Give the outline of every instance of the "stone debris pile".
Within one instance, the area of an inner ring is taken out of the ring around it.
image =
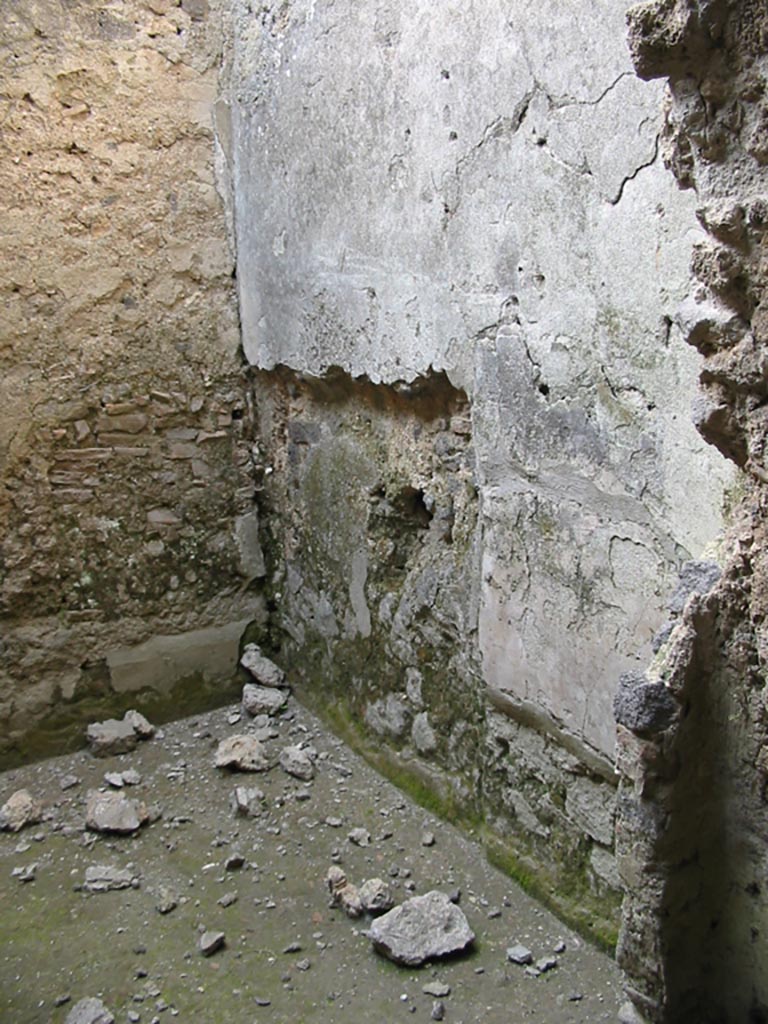
[[[242,706],[245,712],[252,716],[264,715],[273,716],[283,710],[287,703],[290,693],[290,688],[282,670],[263,654],[257,644],[249,644],[245,648],[239,664],[251,674],[255,681],[244,686],[242,696]]]
[[[51,885],[103,912],[102,945],[93,938],[91,957],[115,961],[105,976],[116,977],[127,967],[137,987],[114,1012],[130,1024],[175,1018],[209,1019],[212,1004],[224,1019],[243,1019],[256,1008],[272,1006],[279,1020],[303,1015],[309,998],[319,1019],[335,1020],[333,1007],[376,991],[376,1009],[359,1004],[365,1019],[393,1019],[400,1003],[420,1020],[503,1019],[486,1015],[487,997],[479,994],[483,971],[520,983],[541,989],[559,985],[558,947],[552,939],[538,957],[504,933],[502,903],[485,900],[471,881],[479,863],[445,860],[461,849],[453,835],[354,760],[288,697],[284,676],[257,651],[249,652],[258,680],[287,695],[280,715],[224,710],[164,729],[155,743],[138,748],[138,737],[153,730],[133,716],[89,728],[90,754],[79,754],[66,768],[52,767],[44,805],[33,787],[15,790],[0,810],[4,830],[14,833],[41,820],[46,830],[0,837],[0,855],[19,858],[7,866],[17,901],[28,891],[48,899]],[[47,1007],[74,1002],[66,1024],[104,1024],[115,1019],[101,998],[114,1002],[118,990],[102,980],[84,993],[76,990],[77,970],[69,976],[52,964],[54,992],[43,993]],[[72,846],[76,866],[54,884],[59,855],[47,856],[53,842]],[[469,918],[488,918],[479,951]],[[76,945],[95,929],[79,926],[66,940]],[[327,862],[324,901],[315,866]],[[114,737],[129,734],[135,746],[125,750],[121,739],[105,754]],[[230,779],[261,772],[258,785]],[[590,1024],[607,1018],[585,1014],[573,1020]],[[395,976],[380,957],[403,968]],[[572,990],[560,999],[581,1000],[583,995]],[[178,992],[169,979],[185,978]],[[473,1008],[465,1001],[474,984]],[[155,800],[163,796],[164,814]]]

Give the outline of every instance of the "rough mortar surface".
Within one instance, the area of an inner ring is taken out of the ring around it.
[[[217,188],[213,115],[222,40],[218,2],[29,3],[9,0],[3,6],[0,52],[0,267],[0,612],[3,636],[0,663],[0,756],[19,757],[19,744],[32,727],[44,726],[45,737],[31,743],[38,751],[74,735],[61,724],[84,700],[110,701],[112,668],[153,637],[160,637],[152,672],[166,671],[165,688],[181,674],[170,637],[187,634],[200,659],[187,675],[214,688],[236,667],[238,637],[211,635],[201,647],[199,632],[259,617],[259,599],[244,586],[263,571],[251,521],[249,419],[240,378],[238,321],[224,203]]]
[[[619,728],[618,763],[621,774],[616,832],[619,871],[626,893],[618,955],[635,1019],[671,1024],[681,1021],[758,1021],[768,1019],[768,879],[765,852],[768,835],[766,731],[766,612],[768,608],[765,375],[768,338],[768,15],[764,3],[678,1],[674,3],[647,2],[632,8],[629,15],[630,45],[640,76],[668,78],[662,148],[664,160],[682,188],[694,190],[705,235],[693,248],[690,265],[695,279],[679,316],[687,341],[704,355],[696,420],[703,436],[745,470],[740,496],[722,546],[722,571],[677,605],[670,632],[646,674],[646,685],[665,690],[665,713],[653,722],[629,718]]]

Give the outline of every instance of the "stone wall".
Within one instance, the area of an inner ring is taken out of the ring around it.
[[[285,667],[305,697],[401,782],[482,832],[499,860],[593,933],[609,939],[621,880],[628,889],[620,948],[633,1013],[659,1021],[768,1019],[763,943],[765,919],[765,493],[765,11],[754,1],[671,0],[643,5],[631,15],[632,50],[641,78],[671,77],[664,120],[659,87],[636,78],[625,46],[624,3],[472,0],[435,18],[434,4],[314,0],[255,5],[244,0],[9,1],[3,9],[0,333],[0,616],[0,757],[19,759],[74,740],[83,717],[138,703],[156,717],[229,694],[245,627]],[[618,676],[620,794],[616,849],[613,696]],[[690,425],[688,409],[702,355],[704,391],[695,412],[708,449]],[[684,574],[652,668],[644,675],[680,569]],[[705,550],[718,535],[727,498],[733,526],[720,550]],[[663,163],[700,196],[677,191]],[[738,488],[723,455],[748,472]]]
[[[764,3],[679,1],[641,4],[630,11],[630,36],[635,64],[642,77],[668,77],[663,155],[682,188],[695,189],[700,220],[708,233],[691,254],[695,281],[682,310],[686,339],[704,355],[697,417],[703,435],[746,471],[740,500],[722,547],[722,574],[703,574],[678,604],[668,639],[645,675],[625,679],[616,702],[621,780],[617,834],[620,871],[626,890],[619,958],[627,979],[626,1020],[727,1022],[768,1021],[768,878],[765,853],[768,836],[766,744],[768,740],[765,631],[768,570],[766,563],[766,354],[768,339],[768,16]]]
[[[58,3],[9,0],[3,7],[0,161],[0,541],[0,608],[2,631],[0,670],[0,756],[16,757],[51,751],[80,733],[80,718],[138,700],[159,714],[189,706],[231,681],[244,623],[260,616],[261,599],[250,585],[261,571],[252,518],[251,409],[243,395],[231,249],[223,201],[217,190],[212,116],[221,50],[221,10],[205,0]],[[151,690],[116,667],[143,660]],[[194,670],[180,651],[197,651]]]
[[[698,356],[683,344],[675,312],[688,287],[690,246],[703,238],[691,197],[680,196],[660,163],[660,89],[637,80],[626,48],[623,4],[583,0],[577,5],[469,2],[436,18],[433,4],[295,2],[269,7],[233,2],[225,55],[233,203],[244,354],[259,372],[256,403],[263,411],[272,385],[281,396],[264,427],[271,473],[259,500],[272,534],[270,568],[275,571],[273,653],[313,691],[382,755],[388,741],[409,771],[474,796],[511,865],[597,924],[601,904],[610,918],[618,881],[612,842],[614,726],[610,707],[618,675],[646,664],[679,568],[717,536],[730,473],[689,424]],[[417,718],[435,732],[436,749],[419,752],[412,731]],[[424,709],[407,692],[415,671],[423,676]],[[449,543],[451,515],[461,527],[463,544]],[[451,428],[459,401],[461,432]]]

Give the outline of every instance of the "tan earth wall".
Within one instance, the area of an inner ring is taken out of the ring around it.
[[[220,56],[220,19],[215,4],[202,0],[122,0],[112,3],[5,0],[2,12],[0,63],[0,624],[0,756],[11,749],[27,726],[56,707],[55,733],[65,732],[76,707],[113,696],[112,664],[135,660],[131,647],[160,636],[145,656],[169,693],[189,674],[178,665],[179,642],[161,639],[190,631],[196,676],[216,686],[234,670],[239,632],[230,625],[254,619],[261,601],[249,584],[262,570],[252,517],[250,413],[242,398],[238,321],[224,207],[215,181],[212,115]],[[177,711],[185,699],[177,689],[174,700]]]

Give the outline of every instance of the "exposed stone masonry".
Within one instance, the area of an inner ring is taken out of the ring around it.
[[[619,862],[626,893],[619,956],[635,1014],[656,1023],[766,1021],[768,1017],[768,909],[766,759],[768,736],[765,627],[768,602],[766,461],[766,354],[768,343],[768,133],[768,13],[763,3],[679,2],[641,4],[630,12],[630,41],[639,74],[670,78],[663,155],[683,188],[695,187],[707,238],[693,249],[692,270],[698,282],[680,315],[687,339],[705,355],[697,422],[703,435],[747,471],[743,495],[722,546],[723,575],[708,592],[693,594],[639,689],[660,684],[673,699],[674,714],[631,722],[620,712],[618,763],[622,775],[617,826]]]
[[[0,756],[29,755],[80,734],[77,718],[117,700],[112,652],[125,665],[129,650],[153,637],[194,633],[199,669],[196,686],[177,696],[177,710],[205,690],[224,665],[236,665],[237,645],[230,626],[259,616],[259,599],[246,585],[259,575],[259,554],[252,513],[251,415],[240,374],[238,319],[232,284],[233,261],[222,200],[217,190],[212,116],[221,46],[220,10],[205,0],[164,0],[33,4],[11,1],[3,5],[3,39],[0,48],[0,266],[0,613],[3,631],[0,664]],[[182,643],[137,652],[147,668],[177,663]],[[216,625],[230,630],[220,644],[204,630]],[[32,725],[43,729],[42,735],[19,742]]]
[[[0,92],[0,375],[0,758],[17,759],[73,741],[83,716],[156,703],[166,713],[224,697],[245,631],[291,672],[301,693],[398,777],[481,827],[503,860],[593,932],[610,937],[620,873],[628,890],[619,952],[635,1011],[654,1021],[768,1019],[765,961],[765,672],[768,595],[765,548],[767,279],[766,12],[758,0],[661,0],[633,10],[630,43],[641,78],[670,77],[665,123],[658,134],[657,93],[633,76],[620,32],[624,6],[580,0],[576,18],[557,0],[538,6],[470,0],[437,24],[428,2],[349,5],[299,0],[270,7],[234,0],[134,0],[43,4],[5,3]],[[660,637],[657,661],[642,675],[670,579],[715,536],[728,475],[692,433],[684,413],[695,354],[677,343],[682,333],[705,357],[696,419],[703,436],[746,472],[718,578],[695,590]],[[618,866],[615,857],[610,684],[620,672]],[[698,235],[690,203],[662,175],[659,156],[700,200]],[[686,281],[683,257],[692,235],[694,287],[674,317]],[[243,335],[234,293],[235,239]],[[361,45],[370,49],[365,75],[356,59]]]

